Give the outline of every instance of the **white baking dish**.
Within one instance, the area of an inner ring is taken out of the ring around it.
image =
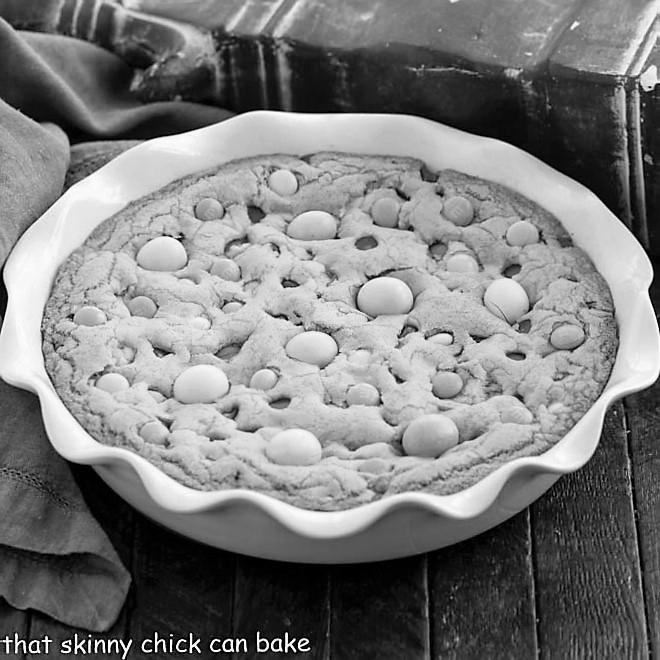
[[[634,237],[590,191],[525,153],[501,142],[472,135],[412,116],[364,114],[311,115],[260,111],[244,114],[216,125],[175,136],[149,141],[126,152],[66,192],[21,238],[4,267],[9,299],[8,308],[0,336],[0,376],[13,385],[33,391],[39,396],[46,429],[55,449],[69,461],[91,465],[108,484],[136,508],[165,525],[192,538],[233,551],[281,560],[336,563],[378,560],[423,552],[465,539],[503,521],[535,500],[563,474],[579,469],[593,454],[600,436],[604,414],[610,402],[654,383],[660,368],[660,343],[656,318],[647,293],[653,274],[648,258]],[[448,496],[419,493],[400,494],[344,511],[318,512],[300,509],[259,493],[240,490],[201,492],[183,486],[137,455],[125,449],[103,446],[87,434],[59,400],[45,371],[41,350],[40,322],[53,278],[60,263],[98,224],[130,202],[182,176],[234,159],[268,153],[306,154],[323,150],[410,156],[423,160],[433,169],[452,168],[506,185],[525,195],[555,214],[609,283],[615,304],[620,336],[619,350],[609,383],[592,408],[562,440],[543,455],[518,459],[507,463],[470,488]]]

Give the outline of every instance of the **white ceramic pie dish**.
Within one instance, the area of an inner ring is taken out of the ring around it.
[[[427,120],[411,116],[351,114],[313,115],[260,111],[241,115],[222,123],[180,135],[152,140],[130,150],[71,188],[22,236],[5,266],[5,280],[10,300],[0,336],[0,377],[39,396],[46,430],[55,449],[69,461],[91,465],[116,492],[139,510],[175,531],[218,547],[247,554],[290,561],[329,563],[371,561],[414,554],[454,543],[496,525],[533,502],[562,475],[584,466],[597,446],[606,409],[615,399],[653,384],[660,369],[660,342],[655,314],[647,294],[653,271],[645,252],[629,231],[591,192],[527,154],[504,143],[467,134]],[[242,490],[200,492],[179,484],[139,456],[127,450],[102,445],[86,433],[58,398],[46,373],[41,350],[40,322],[55,271],[68,254],[85,240],[94,227],[130,202],[182,176],[237,158],[270,153],[306,154],[326,150],[410,156],[424,160],[432,169],[452,168],[506,185],[539,203],[559,218],[578,244],[588,253],[612,290],[621,342],[611,377],[601,396],[576,426],[557,444],[543,455],[510,461],[467,490],[446,496],[418,493],[400,494],[344,511],[318,512],[300,509],[263,494]]]

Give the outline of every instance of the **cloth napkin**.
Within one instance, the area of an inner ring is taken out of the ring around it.
[[[229,111],[186,102],[137,103],[128,92],[133,71],[116,56],[90,44],[68,37],[15,31],[0,18],[0,132],[0,266],[21,233],[60,195],[63,189],[141,139],[195,128],[228,118]],[[53,451],[43,429],[38,402],[32,394],[14,388],[0,380],[0,597],[19,609],[35,608],[67,624],[94,631],[107,630],[118,617],[130,585],[130,577],[100,526],[91,515],[75,482],[68,464]]]

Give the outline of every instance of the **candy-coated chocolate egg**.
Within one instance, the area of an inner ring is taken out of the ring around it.
[[[435,396],[445,399],[452,398],[458,394],[459,394],[463,387],[463,380],[457,373],[448,371],[438,371],[432,379],[432,390]]]
[[[454,340],[453,335],[447,332],[440,332],[429,337],[429,339],[442,345],[448,346],[452,344]]]
[[[376,406],[380,404],[380,393],[376,387],[369,383],[359,383],[350,387],[346,396],[346,400],[349,405],[357,405]]]
[[[552,332],[550,338],[550,342],[552,346],[559,350],[571,350],[580,346],[585,340],[585,334],[582,327],[571,323],[567,323],[556,327]]]
[[[461,273],[475,273],[479,272],[479,266],[477,260],[471,255],[467,253],[462,252],[456,253],[447,258],[446,265],[447,271]]]
[[[114,393],[128,389],[130,385],[127,379],[122,375],[118,373],[108,373],[101,376],[96,382],[96,387],[110,393]]]
[[[292,337],[287,343],[285,349],[288,356],[294,359],[321,367],[324,367],[332,361],[338,352],[338,347],[333,337],[328,334],[317,331],[306,331]]]
[[[154,420],[146,423],[140,428],[139,434],[145,441],[153,444],[164,445],[169,434],[169,431],[166,426],[159,421]]]
[[[218,258],[213,264],[211,268],[210,273],[228,281],[238,281],[241,277],[241,271],[239,265],[231,259],[225,258]]]
[[[100,309],[94,306],[83,306],[75,312],[73,319],[75,324],[87,326],[95,326],[104,324],[107,320],[106,314]]]
[[[127,306],[131,314],[130,315],[147,318],[153,318],[157,311],[157,305],[152,299],[146,296],[137,296],[128,301]]]
[[[322,456],[322,447],[320,442],[314,434],[306,430],[293,428],[280,431],[271,438],[265,450],[266,455],[272,462],[280,465],[301,466],[308,466],[318,463]]]
[[[372,279],[366,282],[360,289],[357,296],[357,307],[363,312],[372,316],[399,314],[408,313],[412,308],[414,300],[413,293],[405,282],[393,277],[384,276]]]
[[[492,313],[512,325],[518,321],[523,315],[529,311],[530,304],[526,291],[517,281],[507,278],[501,278],[493,281],[488,287],[485,292],[483,302],[487,309]]]
[[[268,179],[268,185],[274,192],[281,196],[290,196],[296,193],[298,189],[298,182],[294,173],[286,169],[278,169],[271,173]]]
[[[287,228],[287,233],[291,238],[303,240],[322,240],[335,238],[337,229],[337,222],[334,216],[327,212],[319,210],[311,210],[302,213],[294,218],[289,224]]]
[[[442,212],[442,215],[457,226],[467,226],[472,222],[474,215],[474,210],[470,201],[462,196],[455,196],[445,200]]]
[[[222,204],[216,198],[207,197],[199,201],[196,205],[194,211],[195,215],[199,220],[206,221],[211,221],[220,219],[224,216],[225,210]]]
[[[539,230],[530,222],[523,219],[512,224],[506,231],[506,240],[509,245],[522,247],[531,244],[537,243],[539,240]]]
[[[174,271],[179,270],[185,266],[188,260],[188,256],[184,247],[179,241],[172,237],[168,236],[161,236],[150,240],[144,245],[140,249],[137,254],[137,262],[139,266],[148,270],[157,271]]]
[[[174,381],[173,390],[174,397],[181,403],[187,404],[198,403],[210,403],[224,396],[229,390],[229,382],[224,372],[216,366],[204,364],[187,367]]]
[[[268,368],[257,370],[251,377],[249,385],[252,388],[262,390],[268,390],[275,386],[278,380],[278,376],[276,372]]]
[[[383,197],[375,201],[371,209],[371,215],[375,224],[379,226],[391,228],[397,227],[400,207],[399,202],[395,199],[391,197]]]
[[[459,438],[459,431],[452,419],[442,414],[428,414],[417,418],[410,423],[403,434],[402,443],[405,454],[412,456],[435,458],[441,455],[449,449],[457,445]]]

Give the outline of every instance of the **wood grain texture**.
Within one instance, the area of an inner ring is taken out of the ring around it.
[[[83,654],[63,653],[68,647],[72,652],[77,641],[94,644],[95,639],[100,644],[105,643],[101,640],[121,639],[126,640],[125,630],[126,620],[123,615],[112,628],[103,633],[91,633],[87,630],[67,626],[49,617],[38,612],[31,612],[30,620],[29,639],[34,640],[43,640],[47,635],[52,641],[49,653],[44,653],[43,648],[37,652],[25,654],[26,660],[60,660],[65,657],[83,657]],[[97,650],[102,650],[104,646],[96,646]],[[88,648],[94,651],[94,645]],[[91,653],[92,657],[97,654]],[[84,654],[89,657],[89,653]]]
[[[645,186],[645,201],[647,210],[649,239],[652,252],[656,255],[660,255],[660,84],[649,84],[646,89],[642,88],[640,92],[641,98],[640,102],[641,126],[642,135],[641,140],[643,171]],[[656,74],[660,67],[660,42],[652,52],[644,66],[642,73],[646,72],[650,67],[655,67]]]
[[[551,58],[551,62],[583,72],[606,76],[624,76],[633,68],[639,53],[653,30],[660,8],[660,0],[627,0],[623,3],[618,0],[586,0],[579,9],[570,28],[566,31]]]
[[[539,649],[541,658],[645,658],[647,653],[647,640],[636,531],[631,496],[630,472],[622,403],[617,403],[608,412],[601,441],[591,461],[578,472],[561,478],[549,492],[532,506],[532,534],[534,553]]]
[[[587,83],[570,70],[556,71],[550,77],[538,82],[539,91],[547,100],[545,135],[549,137],[539,156],[549,164],[588,187],[629,227],[633,224],[630,183],[630,163],[627,139],[627,103],[626,88],[622,82],[608,81]]]
[[[29,613],[14,608],[7,603],[4,599],[0,598],[0,639],[3,639],[7,634],[13,642],[15,633],[22,639],[27,639],[29,632]],[[4,654],[5,648],[3,644],[0,648],[0,657],[6,657],[21,660],[26,656],[22,653],[12,653]]]
[[[630,396],[626,400],[626,417],[629,433],[634,502],[640,546],[640,552],[650,651],[654,657],[660,657],[660,441],[660,382],[656,382],[651,388]],[[651,290],[651,297],[656,309],[660,308],[660,283],[656,277]],[[656,272],[660,265],[656,260],[655,266]]]
[[[138,642],[153,638],[155,632],[167,641],[171,634],[173,639],[187,638],[190,633],[207,643],[212,639],[230,637],[231,626],[235,555],[199,544],[169,531],[136,514],[136,535],[132,570],[134,591],[133,609],[129,626],[129,636]],[[154,658],[152,654],[136,649],[130,658]],[[169,657],[163,653],[159,657]]]
[[[409,558],[369,564],[337,566],[331,570],[331,598],[330,657],[334,660],[358,660],[370,658],[421,660],[429,657],[429,612],[426,556],[418,556]]]
[[[398,0],[349,0],[338,7],[315,0],[283,0],[176,3],[165,0],[123,0],[123,6],[214,29],[223,79],[223,98],[236,112],[264,108],[311,112],[388,112],[416,114],[476,133],[503,139],[527,150],[586,185],[637,234],[644,246],[660,252],[654,213],[658,184],[647,176],[654,166],[643,162],[643,138],[654,130],[645,128],[649,113],[641,111],[636,81],[657,37],[656,19],[660,0],[534,0],[462,1],[412,0],[404,5]]]
[[[351,0],[342,4],[340,12],[332,3],[321,3],[316,0],[297,0],[276,31],[276,36],[332,50],[370,48],[375,45],[402,44],[412,48],[431,49],[438,55],[449,54],[455,59],[505,68],[534,66],[543,60],[545,54],[570,21],[581,0],[558,0],[554,2],[521,2],[517,0],[501,0],[497,3],[485,2],[438,2],[434,0],[411,0],[403,5],[397,0]]]
[[[516,658],[536,658],[535,608],[528,511],[525,510],[496,528],[457,545],[436,551],[429,556],[429,577],[432,619],[432,657],[445,659]]]
[[[309,640],[309,652],[302,657],[325,659],[328,653],[327,638],[329,619],[329,579],[328,568],[323,566],[303,565],[269,561],[239,556],[237,563],[234,606],[233,636],[248,639],[248,653],[241,654],[240,658],[281,658],[283,654],[274,652],[259,652],[256,643],[257,630],[261,636],[272,640],[283,639],[287,633],[290,639],[296,638],[298,645],[303,637]]]
[[[250,21],[250,17],[255,16],[261,21],[267,21],[281,4],[290,2],[290,0],[224,0],[220,2],[216,0],[119,0],[119,4],[129,9],[153,15],[189,23],[209,29],[230,27],[240,16]]]

